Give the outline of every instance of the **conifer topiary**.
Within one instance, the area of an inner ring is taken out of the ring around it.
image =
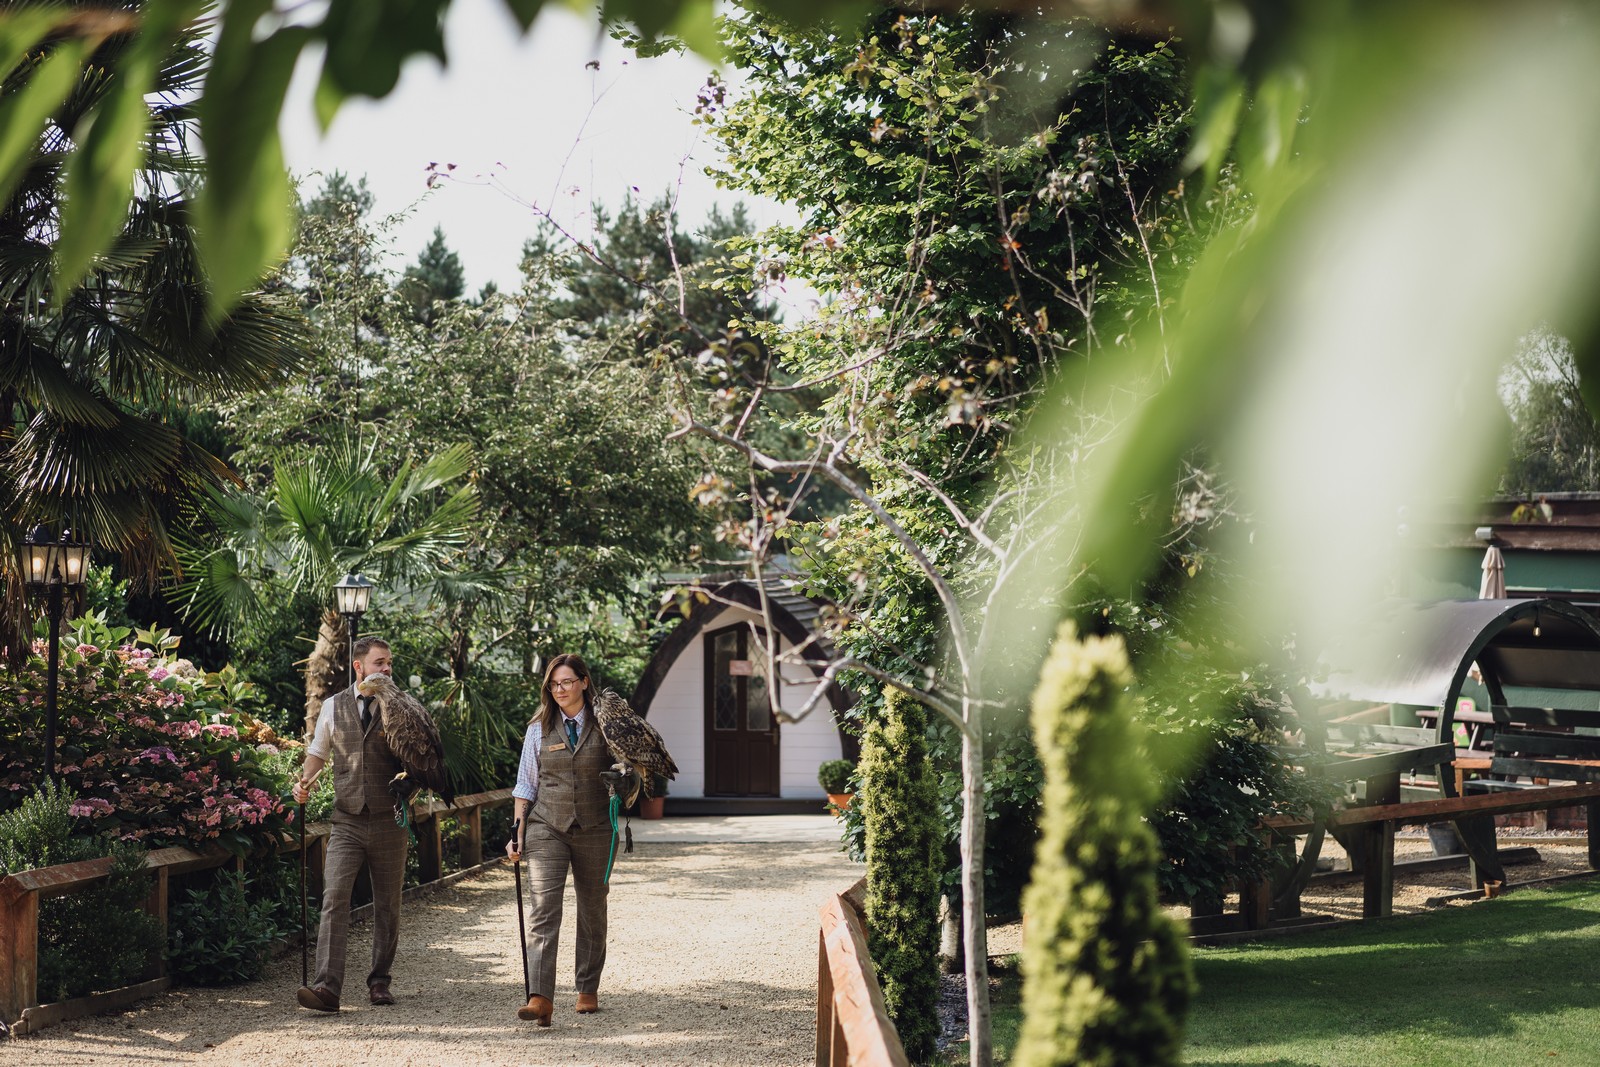
[[[943,835],[939,820],[939,795],[928,752],[926,708],[893,689],[887,691],[882,713],[869,722],[863,734],[859,767],[860,789],[856,797],[864,824],[867,877],[866,909],[870,952],[877,968],[887,1010],[909,1058],[916,1063],[931,1059],[939,1029],[936,1007],[938,991],[938,852]]]
[[[1156,883],[1157,842],[1146,819],[1156,800],[1151,768],[1133,714],[1132,676],[1121,638],[1078,638],[1069,623],[1061,628],[1034,695],[1033,724],[1045,778],[1040,838],[1032,879],[1024,898],[1027,933],[1023,956],[1023,1024],[1014,1060],[1018,1067],[1159,1067],[1180,1061],[1183,1019],[1195,985],[1178,927],[1159,908]]]

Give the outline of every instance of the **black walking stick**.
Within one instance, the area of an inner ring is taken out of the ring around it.
[[[302,987],[309,987],[308,960],[308,934],[306,878],[308,861],[307,854],[305,802],[298,802],[299,837],[300,851],[299,878],[302,944]],[[306,786],[308,792],[314,786],[322,771],[321,767]]]
[[[528,965],[524,913],[521,868],[521,857],[523,846],[522,824],[520,820],[514,822],[514,833],[517,844],[516,856],[514,860],[517,901],[517,909],[519,933],[525,988],[524,1002],[532,999],[530,975]]]
[[[302,940],[302,987],[309,987],[308,962],[308,935],[306,878],[307,866],[305,812],[305,804],[301,802],[298,806],[300,853],[299,887],[300,891],[300,909]]]

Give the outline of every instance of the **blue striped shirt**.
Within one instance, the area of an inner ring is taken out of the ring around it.
[[[536,718],[529,726],[525,736],[513,796],[531,803],[537,800],[539,775],[539,754],[542,747],[542,718]],[[582,736],[587,711],[581,711],[572,720],[576,725],[578,736]]]

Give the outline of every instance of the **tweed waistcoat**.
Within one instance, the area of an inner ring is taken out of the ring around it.
[[[335,695],[333,708],[334,720],[332,751],[334,766],[335,805],[339,810],[352,815],[381,812],[393,808],[394,800],[387,783],[402,769],[390,750],[380,725],[381,710],[375,702],[371,703],[372,722],[363,735],[355,690],[351,686]]]
[[[532,817],[560,832],[609,830],[608,793],[598,773],[609,768],[614,760],[595,724],[595,715],[587,713],[576,753],[568,745],[564,729],[542,737],[537,795],[532,810]]]

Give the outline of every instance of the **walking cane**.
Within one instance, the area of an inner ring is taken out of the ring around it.
[[[300,890],[300,909],[302,940],[302,987],[309,987],[308,960],[308,934],[306,878],[307,866],[305,814],[305,806],[303,802],[298,805],[300,852],[299,886]]]
[[[521,857],[523,846],[522,822],[519,820],[514,822],[514,833],[517,843],[517,855],[514,860],[517,901],[518,926],[525,987],[524,1002],[532,999],[531,980],[528,968],[521,869]]]
[[[302,987],[309,987],[308,958],[308,932],[306,879],[307,869],[307,855],[305,803],[299,802],[298,809],[300,855],[299,874],[301,931],[302,935]],[[322,771],[321,767],[306,786],[308,792],[314,786]]]

